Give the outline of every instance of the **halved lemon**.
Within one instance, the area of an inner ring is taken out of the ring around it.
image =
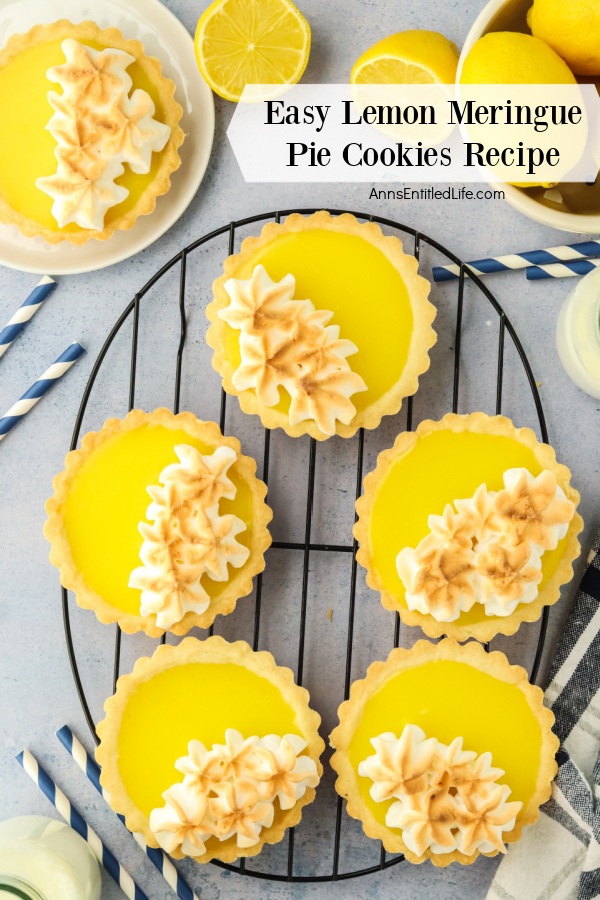
[[[456,46],[444,36],[437,32],[422,30],[408,30],[391,35],[376,43],[358,58],[352,69],[350,79],[351,84],[449,84],[454,82],[457,68],[459,55]]]
[[[394,108],[411,107],[431,107],[435,109],[435,120],[424,124],[390,123],[386,124],[374,123],[374,127],[392,140],[416,143],[420,141],[427,146],[435,145],[447,139],[454,128],[447,121],[448,84],[454,84],[459,56],[456,46],[443,35],[437,32],[422,30],[408,30],[388,36],[371,47],[356,61],[351,71],[350,79],[354,104],[361,113],[368,107]]]
[[[311,40],[310,26],[294,4],[288,0],[215,0],[200,17],[195,36],[195,51],[199,67],[206,81],[219,97],[236,102],[240,100],[246,84],[291,85],[299,82],[308,62]]]

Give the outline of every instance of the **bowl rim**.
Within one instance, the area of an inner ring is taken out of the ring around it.
[[[495,189],[504,191],[506,202],[530,219],[561,230],[584,234],[593,234],[600,233],[600,214],[582,214],[555,210],[545,206],[509,183],[489,182]],[[476,18],[467,35],[460,54],[455,84],[459,85],[465,59],[475,43],[485,33],[493,18],[512,0],[489,0]]]

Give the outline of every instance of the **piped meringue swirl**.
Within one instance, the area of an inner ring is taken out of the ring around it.
[[[376,753],[359,763],[358,774],[373,781],[369,792],[376,802],[393,801],[386,812],[386,826],[402,830],[402,839],[412,853],[421,856],[428,850],[435,854],[444,854],[458,851],[468,856],[478,853],[506,852],[503,834],[512,830],[523,803],[508,800],[511,791],[509,786],[496,783],[504,774],[503,770],[492,767],[492,753],[477,754],[463,749],[463,737],[456,737],[449,746],[433,738],[427,738],[422,728],[408,723],[398,739],[394,733],[384,733],[370,740]]]
[[[240,568],[248,559],[249,549],[237,541],[237,535],[246,530],[246,524],[235,515],[219,513],[219,500],[235,498],[236,488],[226,473],[237,458],[236,452],[228,446],[220,446],[210,455],[203,455],[194,447],[185,444],[174,447],[179,462],[167,466],[159,476],[160,484],[147,488],[152,500],[147,512],[149,522],[140,522],[139,529],[144,541],[139,554],[143,565],[132,571],[128,586],[141,591],[140,610],[142,616],[156,615],[156,625],[161,628],[168,628],[178,622],[190,611],[200,614],[210,606],[210,597],[200,580],[205,575],[215,581],[224,582],[229,578],[228,567]]]
[[[109,48],[97,51],[73,39],[66,39],[61,46],[66,60],[64,64],[50,68],[47,73],[49,80],[60,85],[62,92],[49,91],[48,98],[54,112],[46,127],[58,143],[55,151],[57,173],[37,179],[36,186],[53,199],[52,213],[60,228],[73,223],[85,229],[102,230],[106,211],[126,199],[130,191],[116,182],[128,165],[136,174],[147,174],[151,169],[152,154],[163,149],[170,137],[171,127],[154,119],[155,105],[147,92],[137,88],[129,95],[133,82],[125,69],[136,61],[134,57],[124,51]]]
[[[576,508],[557,483],[553,472],[544,469],[536,478],[525,468],[514,468],[503,473],[504,489],[498,492],[488,491],[485,484],[479,486],[472,497],[457,499],[453,507],[448,503],[442,516],[430,515],[428,521],[430,531],[415,548],[402,548],[396,559],[397,570],[406,590],[406,601],[409,609],[432,615],[439,622],[451,622],[480,603],[488,616],[509,616],[519,604],[535,601],[542,576],[542,558],[544,551],[554,549],[567,532]]]
[[[290,424],[294,425],[306,420],[313,420],[324,434],[335,435],[336,421],[349,425],[357,412],[350,398],[354,393],[368,389],[363,379],[350,368],[347,357],[359,351],[356,345],[339,337],[339,326],[328,324],[334,314],[326,310],[317,310],[310,300],[294,300],[295,278],[290,273],[278,282],[272,281],[262,264],[254,268],[250,280],[230,278],[224,286],[231,303],[217,315],[233,328],[242,331],[239,342],[241,362],[231,378],[234,386],[238,391],[254,390],[261,403],[271,407],[280,402],[280,388],[286,390],[291,399],[289,413]]]
[[[150,816],[150,827],[160,846],[168,852],[178,850],[185,855],[200,856],[206,851],[205,843],[211,836],[223,841],[235,836],[237,847],[248,848],[258,843],[262,829],[271,826],[276,810],[276,801],[281,810],[291,809],[310,787],[316,787],[319,781],[317,766],[313,758],[301,752],[308,746],[303,738],[296,734],[243,737],[235,728],[225,731],[225,744],[213,744],[209,750],[199,741],[190,741],[187,756],[178,760],[174,766],[184,775],[183,781],[171,787],[163,794],[165,806],[153,810]]]

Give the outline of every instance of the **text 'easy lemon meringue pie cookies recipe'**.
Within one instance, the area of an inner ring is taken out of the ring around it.
[[[153,212],[157,198],[169,190],[171,174],[180,166],[179,149],[185,135],[178,124],[183,110],[174,98],[175,84],[163,76],[159,60],[146,55],[140,41],[126,39],[117,28],[102,29],[90,21],[75,24],[64,20],[37,26],[25,34],[14,34],[0,53],[0,117],[3,124],[0,139],[0,222],[17,225],[26,236],[41,236],[52,244],[65,240],[79,245],[91,238],[106,240],[117,230],[132,228],[139,216]]]
[[[401,433],[392,448],[380,454],[376,469],[365,478],[364,493],[357,504],[359,518],[354,531],[360,545],[357,558],[366,569],[368,585],[380,592],[384,607],[398,612],[405,624],[418,625],[431,637],[448,635],[462,641],[472,636],[485,642],[498,633],[513,634],[522,622],[538,620],[543,607],[558,600],[561,586],[572,578],[572,564],[581,551],[577,538],[583,524],[576,510],[580,496],[570,483],[570,470],[557,462],[552,447],[538,442],[532,430],[515,427],[508,418],[477,413],[462,416],[448,413],[440,422],[423,421],[415,432]]]
[[[552,731],[553,713],[543,705],[542,690],[528,683],[526,670],[510,664],[502,652],[486,653],[481,645],[473,641],[463,645],[447,638],[437,645],[420,640],[410,650],[394,649],[386,662],[372,663],[365,679],[353,683],[349,698],[339,709],[340,723],[330,737],[335,752],[330,763],[337,773],[336,791],[347,800],[347,813],[360,820],[366,835],[381,840],[388,853],[404,853],[413,864],[429,859],[438,867],[455,861],[470,865],[480,854],[490,856],[505,852],[505,844],[518,840],[524,827],[538,819],[540,805],[549,798],[556,767],[555,756],[559,743]]]
[[[78,605],[93,610],[103,623],[117,622],[128,633],[143,631],[155,638],[168,630],[181,636],[194,626],[208,627],[218,615],[230,614],[239,599],[251,593],[253,577],[264,569],[264,553],[271,541],[267,526],[273,514],[265,502],[266,485],[255,477],[255,460],[242,454],[237,439],[223,436],[215,423],[200,421],[190,413],[174,414],[163,408],[150,413],[134,410],[123,419],[109,419],[100,431],[85,434],[80,448],[68,454],[64,471],[54,479],[54,495],[47,503],[48,520],[43,531],[51,544],[50,559],[59,569],[63,586],[73,590]]]
[[[270,653],[253,651],[245,642],[228,643],[218,636],[202,641],[188,637],[177,646],[160,646],[151,657],[138,660],[131,674],[120,677],[115,695],[105,703],[106,718],[97,726],[101,741],[96,756],[102,768],[101,782],[115,811],[125,816],[128,829],[142,834],[150,847],[161,847],[176,858],[191,857],[201,863],[215,858],[226,862],[259,853],[265,843],[280,842],[287,828],[298,824],[304,806],[312,801],[323,770],[319,760],[325,745],[317,732],[321,717],[308,706],[308,692],[295,684],[291,670],[276,665]]]
[[[214,351],[213,366],[222,376],[224,390],[239,397],[243,411],[258,414],[266,428],[282,427],[292,437],[308,434],[321,441],[335,434],[349,438],[361,427],[376,428],[383,417],[399,411],[403,398],[416,393],[419,377],[429,368],[429,351],[437,339],[431,325],[436,311],[428,299],[429,283],[417,273],[417,259],[404,253],[399,238],[384,235],[376,223],[361,223],[351,214],[334,216],[323,210],[310,216],[292,214],[282,223],[267,223],[260,236],[245,239],[239,253],[225,260],[224,274],[213,283],[214,300],[206,310],[211,324],[206,339]]]

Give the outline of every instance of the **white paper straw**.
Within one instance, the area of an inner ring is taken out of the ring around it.
[[[2,441],[6,436],[39,401],[50,389],[71,367],[86,351],[77,343],[72,343],[5,414],[0,419],[0,441]]]
[[[468,276],[468,269],[479,276],[512,270],[521,270],[533,266],[546,266],[551,264],[600,256],[600,240],[589,240],[568,245],[562,245],[546,249],[486,258],[465,263]],[[460,274],[460,267],[454,264],[444,266],[437,266],[432,269],[434,281],[439,282],[457,279]]]
[[[160,849],[149,848],[145,842],[142,835],[132,832],[132,836],[160,872],[167,883],[181,900],[199,900],[166,854]],[[108,803],[108,799],[100,781],[101,768],[81,743],[68,726],[65,725],[56,732],[57,736],[65,748],[96,789]],[[124,816],[118,815],[119,819],[125,824]]]
[[[21,333],[48,296],[56,288],[56,282],[48,276],[44,276],[32,291],[6,325],[0,332],[0,356],[1,358],[14,340]]]
[[[554,278],[577,277],[583,276],[600,266],[600,260],[593,260],[582,260],[563,263],[558,263],[542,266],[535,266],[526,270],[526,278],[529,280],[541,280]]]
[[[68,824],[87,842],[99,863],[103,866],[121,888],[129,900],[148,900],[147,896],[136,883],[81,815],[47,773],[38,763],[29,750],[25,749],[15,757],[30,777],[38,786]]]

